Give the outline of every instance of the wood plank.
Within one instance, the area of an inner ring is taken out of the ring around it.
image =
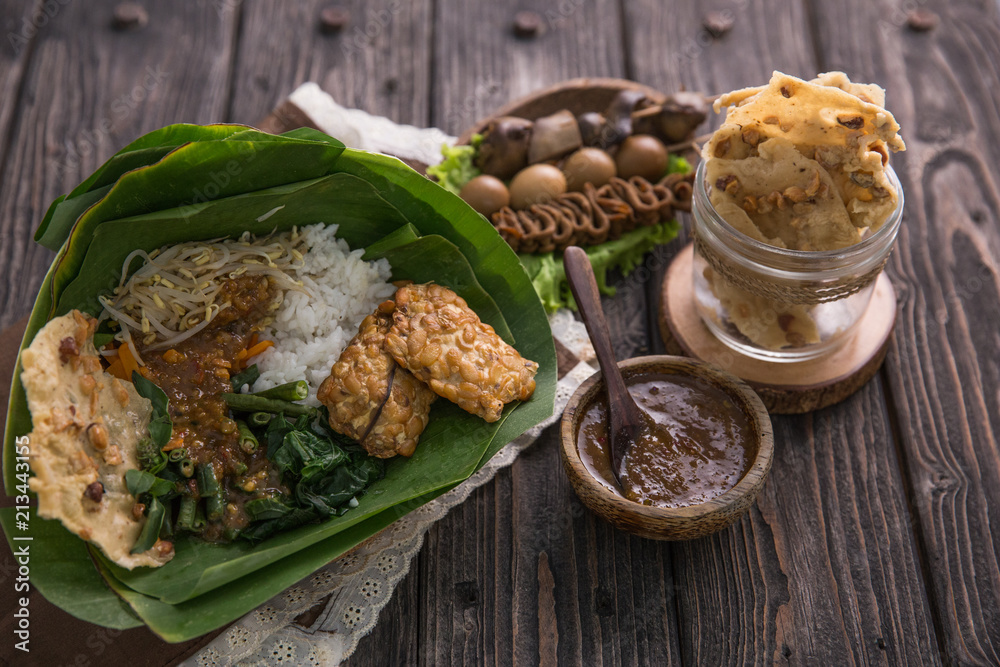
[[[279,1],[254,0],[243,3],[241,22],[242,28],[235,64],[234,85],[228,120],[255,125],[303,82],[315,81],[340,104],[391,118],[396,122],[424,126],[429,124],[430,71],[427,65],[431,51],[431,3],[427,0],[403,3],[397,0],[369,3],[357,0],[340,4],[350,13],[349,23],[338,33],[323,33],[318,26],[319,12],[329,4],[318,0],[291,3]],[[374,629],[360,643],[346,665],[414,664],[417,659],[418,624],[423,601],[420,594],[420,568],[416,559],[382,612]]]
[[[685,583],[678,593],[682,658],[686,664],[768,664],[781,661],[797,664],[924,664],[934,659],[936,645],[897,456],[890,445],[893,437],[881,384],[874,381],[846,403],[804,417],[773,417],[776,453],[771,475],[757,506],[739,524],[715,537],[678,545],[673,554],[675,580]],[[655,3],[627,4],[631,53],[637,80],[667,90],[680,85],[712,94],[767,81],[773,68],[808,77],[821,70],[814,57],[809,16],[804,6],[769,2],[718,7],[733,14],[734,26],[728,35],[714,40],[701,29],[704,8],[689,2],[673,4],[669,11],[659,10]],[[648,284],[652,297],[660,287],[658,278]],[[664,349],[657,339],[653,349]]]
[[[116,150],[143,133],[172,122],[217,122],[224,110],[228,86],[230,48],[236,26],[230,3],[188,3],[176,8],[157,4],[149,7],[150,23],[144,29],[120,32],[110,28],[114,1],[62,4],[41,30],[23,83],[24,96],[16,111],[0,189],[0,219],[4,224],[4,241],[0,246],[0,328],[10,325],[28,311],[54,253],[35,244],[30,238],[52,200],[80,182]]]
[[[4,38],[0,45],[0,179],[3,175],[11,123],[20,97],[19,93],[26,62],[28,61],[40,27],[49,21],[49,12],[43,10],[39,13],[39,2],[31,3],[20,2],[16,0],[0,0],[0,33]]]
[[[323,33],[319,26],[319,12],[330,3],[317,0],[290,3],[279,0],[251,0],[243,4],[243,29],[236,62],[236,72],[230,118],[236,122],[255,124],[304,81],[315,81],[340,104],[388,117],[399,123],[427,126],[429,122],[431,20],[432,8],[429,0],[406,2],[400,0],[354,1],[337,3],[349,12],[349,22],[338,33]]]
[[[432,528],[420,559],[425,601],[419,642],[423,664],[550,664],[553,655],[560,664],[679,664],[675,632],[672,570],[667,547],[621,534],[586,511],[562,474],[555,426],[505,470]],[[577,76],[625,76],[619,5],[606,0],[598,3],[522,4],[516,10],[533,10],[542,16],[542,31],[534,38],[517,38],[512,31],[515,8],[501,3],[448,1],[436,8],[432,123],[456,134],[505,103],[543,87]],[[644,292],[641,285],[630,289],[632,297],[604,301],[614,324],[618,353],[628,357],[647,345]]]
[[[110,26],[114,2],[44,3],[53,10],[39,31],[23,76],[23,95],[13,110],[16,95],[7,96],[7,87],[0,87],[0,113],[12,119],[11,141],[3,160],[0,202],[3,240],[0,244],[0,329],[18,320],[29,310],[52,254],[30,240],[51,199],[72,188],[116,150],[142,133],[175,121],[205,122],[217,120],[224,111],[228,87],[230,48],[237,25],[229,3],[186,3],[176,6],[148,3],[150,21],[146,29],[116,33]],[[71,617],[31,592],[32,627],[31,664],[112,664],[157,665],[180,660],[206,640],[174,645],[164,643],[144,628],[121,632],[100,628]],[[0,569],[7,580],[17,566],[5,541],[0,554]],[[23,664],[11,641],[0,646],[0,664]],[[19,64],[0,58],[0,80],[10,83]],[[2,596],[6,631],[11,629],[14,597]],[[3,16],[17,16],[12,3],[4,3]]]
[[[903,298],[896,336],[886,367],[899,436],[931,584],[930,589],[945,662],[957,664],[1000,664],[1000,532],[1000,455],[996,438],[1000,425],[1000,340],[995,333],[1000,311],[1000,187],[993,173],[1000,158],[1000,71],[1000,20],[996,3],[934,2],[920,4],[941,16],[939,27],[925,34],[907,30],[905,12],[889,2],[867,5],[848,16],[816,2],[817,21],[825,25],[820,48],[826,65],[877,81],[887,89],[890,107],[901,124],[908,151],[895,160],[907,198],[904,226],[890,269]]]
[[[451,0],[438,5],[435,12],[433,73],[434,77],[432,123],[455,136],[505,103],[566,79],[587,76],[623,77],[626,73],[617,3],[612,1],[547,3],[534,0],[513,5],[489,1],[463,2]],[[516,11],[533,11],[542,18],[540,33],[534,38],[517,38],[512,29]]]

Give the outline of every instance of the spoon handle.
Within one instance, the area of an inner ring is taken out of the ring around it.
[[[608,393],[610,426],[612,447],[613,472],[619,478],[625,450],[634,438],[642,422],[642,414],[627,389],[617,364],[611,344],[609,328],[601,304],[597,285],[589,258],[581,248],[572,245],[564,250],[564,264],[569,284],[591,339],[602,373]]]

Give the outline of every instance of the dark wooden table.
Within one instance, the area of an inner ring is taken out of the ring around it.
[[[561,80],[581,76],[627,77],[669,92],[681,86],[712,93],[765,82],[774,68],[805,77],[834,68],[885,87],[909,149],[894,159],[907,199],[904,225],[888,269],[900,298],[895,336],[883,370],[857,394],[840,405],[803,416],[774,418],[776,459],[759,503],[734,528],[695,542],[667,544],[628,537],[596,519],[578,503],[560,469],[555,429],[434,528],[372,634],[362,641],[350,664],[686,664],[1000,664],[1000,455],[995,434],[1000,427],[1000,183],[1000,21],[996,2],[761,0],[526,1],[512,6],[493,0],[349,1],[350,21],[338,34],[321,33],[317,19],[323,2],[276,0],[145,1],[149,24],[123,32],[111,28],[115,1],[0,0],[0,329],[26,315],[52,255],[30,239],[50,200],[74,186],[113,152],[143,132],[174,122],[257,121],[304,80],[316,81],[342,103],[418,126],[435,125],[455,134],[505,101]],[[31,661],[12,650],[12,560],[8,550],[0,561],[4,617],[0,625],[0,662],[12,664],[160,665],[178,659],[198,643],[169,647],[142,629],[110,634],[35,601]],[[679,241],[647,257],[647,270],[621,283],[618,296],[606,302],[621,358],[663,350],[655,322],[660,278]],[[534,9],[543,18],[538,36],[518,39],[510,27],[519,9]],[[714,39],[701,27],[705,10],[723,11],[734,20],[730,33]],[[908,24],[907,11],[918,8],[940,18],[934,30],[920,32]]]

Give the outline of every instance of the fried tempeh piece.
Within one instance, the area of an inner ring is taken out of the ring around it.
[[[393,325],[386,337],[386,348],[396,361],[429,385],[434,392],[489,422],[498,420],[505,404],[515,400],[527,400],[535,389],[534,377],[538,369],[538,363],[523,358],[515,349],[506,343],[468,307],[465,301],[450,289],[434,284],[411,284],[398,289],[395,296],[396,309],[393,313]]]
[[[329,408],[331,428],[356,440],[373,456],[387,458],[400,454],[404,456],[411,456],[428,421],[430,404],[438,397],[405,369],[400,367],[385,350],[385,335],[393,323],[391,316],[392,302],[386,302],[372,315],[365,318],[355,336],[333,366],[330,375],[322,384],[318,392],[318,399]]]

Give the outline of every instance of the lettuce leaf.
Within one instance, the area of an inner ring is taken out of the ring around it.
[[[482,139],[482,135],[474,135],[470,145],[442,146],[443,161],[437,165],[427,167],[427,174],[436,177],[440,185],[451,192],[457,195],[467,182],[482,173],[473,163],[478,146]]]
[[[617,290],[607,284],[607,271],[617,268],[626,276],[642,263],[645,253],[660,245],[672,241],[677,235],[679,224],[672,219],[653,226],[639,228],[625,234],[620,239],[585,248],[594,270],[599,289],[602,294],[613,296]],[[550,253],[543,254],[517,254],[546,310],[551,313],[562,307],[567,307],[576,310],[576,305],[569,288],[561,253]]]

